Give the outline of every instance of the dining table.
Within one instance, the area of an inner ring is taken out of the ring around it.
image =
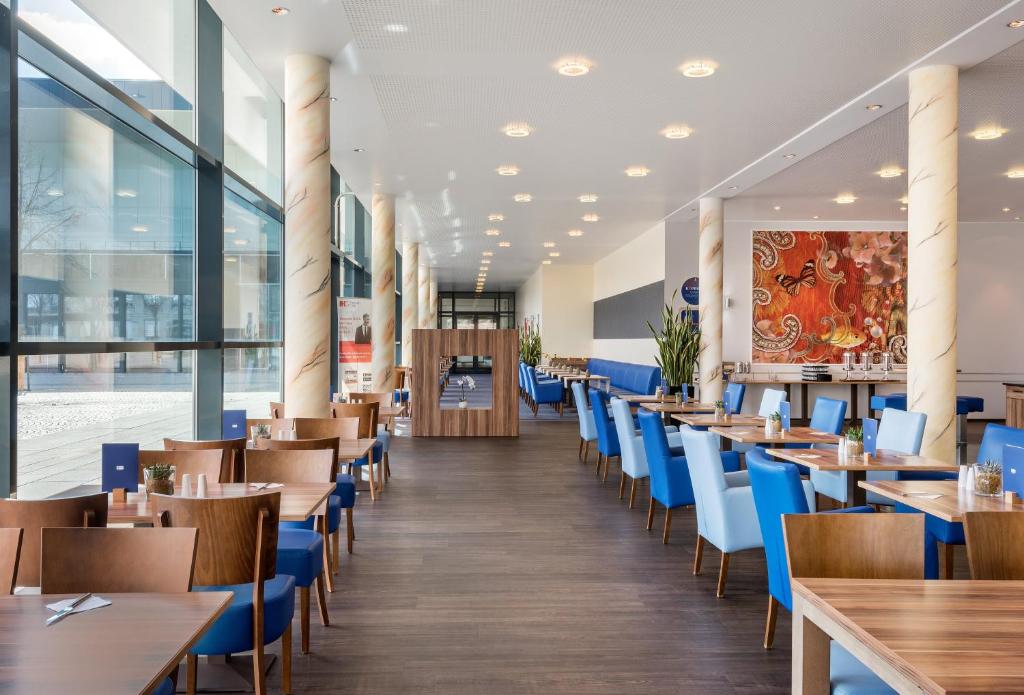
[[[712,426],[709,431],[722,437],[723,449],[729,450],[733,442],[737,443],[757,445],[764,445],[809,444],[814,445],[837,444],[840,436],[803,426],[793,427],[775,434],[766,434],[763,426],[751,428],[732,426]]]
[[[958,694],[1024,693],[1024,581],[900,580],[818,578],[792,578],[792,692],[796,695],[827,695],[830,691],[829,665],[831,640],[835,641],[899,693]]]
[[[764,427],[765,418],[759,416],[738,414],[725,415],[720,417],[707,413],[683,413],[672,415],[672,419],[694,427],[709,428],[714,426],[721,427]]]
[[[166,679],[193,646],[228,606],[232,598],[232,592],[148,593],[102,593],[101,597],[110,601],[110,605],[71,615],[48,627],[45,620],[53,614],[45,605],[73,597],[68,595],[32,595],[0,596],[0,693],[74,693],[80,695],[139,694],[150,693]]]
[[[988,512],[1024,512],[1024,500],[1016,496],[1009,502],[1003,496],[995,497],[979,495],[968,489],[959,487],[956,480],[893,481],[889,480],[864,480],[857,484],[866,491],[875,493],[918,511],[929,514],[949,523],[962,523],[964,513],[981,511]]]
[[[712,403],[704,403],[692,401],[677,403],[674,400],[661,402],[642,402],[638,404],[640,408],[654,412],[665,414],[686,414],[713,413],[716,406]]]

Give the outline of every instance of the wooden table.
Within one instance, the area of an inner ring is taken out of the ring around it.
[[[866,504],[866,491],[858,484],[866,479],[867,471],[931,471],[956,472],[959,468],[954,464],[948,464],[943,461],[878,449],[875,456],[860,455],[840,461],[838,451],[833,449],[769,449],[766,453],[782,460],[803,465],[814,470],[847,472],[847,501],[857,506]]]
[[[251,485],[244,483],[214,484],[209,486],[207,497],[212,498],[248,496],[273,492],[281,492],[280,521],[303,521],[317,513],[321,506],[325,504],[329,495],[334,492],[335,485],[328,482],[324,483],[290,483],[278,488],[259,490]],[[108,516],[108,524],[152,523],[153,517],[148,497],[135,493],[128,493],[126,502],[121,503],[115,502],[109,495]]]
[[[149,693],[175,669],[186,653],[221,614],[232,599],[232,592],[199,592],[172,594],[102,594],[112,605],[71,616],[47,628],[44,620],[52,614],[44,605],[70,597],[66,595],[0,596],[0,691],[7,693],[75,693],[81,695],[121,693]]]
[[[962,523],[964,512],[985,511],[996,511],[1019,512],[1024,511],[1024,501],[1015,496],[1015,503],[1007,504],[1002,497],[989,497],[977,495],[970,491],[960,491],[956,480],[921,481],[866,481],[859,481],[859,486],[867,491],[876,493],[919,511],[929,514],[951,523]],[[933,499],[915,496],[915,492],[931,495],[938,494],[942,497]]]
[[[632,405],[636,405],[648,403],[674,403],[674,397],[670,396],[659,396],[651,394],[629,394],[620,396],[621,399],[626,401]]]
[[[723,450],[731,449],[731,442],[735,442],[754,445],[769,444],[781,445],[786,444],[837,444],[840,438],[836,435],[823,432],[807,427],[793,427],[787,432],[783,432],[777,435],[766,435],[763,426],[750,428],[731,426],[710,426],[709,431],[719,435],[723,438]]]
[[[829,691],[829,638],[834,639],[899,693],[1024,693],[1024,581],[953,581],[822,579],[793,579],[792,692],[799,695],[827,695]]]
[[[695,402],[689,402],[678,404],[673,401],[664,402],[643,402],[638,405],[647,410],[664,414],[682,414],[713,413],[715,409],[714,404]]]
[[[895,385],[906,384],[906,374],[893,372],[888,380],[873,378],[865,380],[854,377],[849,380],[838,379],[826,382],[818,381],[808,381],[797,378],[773,380],[761,377],[744,378],[752,375],[741,375],[739,379],[734,375],[731,380],[737,383],[760,385],[771,387],[783,387],[787,395],[787,401],[792,402],[792,388],[795,384],[800,386],[801,416],[807,418],[811,416],[808,408],[809,396],[809,387],[813,385],[831,386],[838,385],[848,385],[850,389],[849,404],[849,418],[856,423],[858,419],[858,404],[859,386],[867,386],[868,405],[870,411],[870,399],[875,393],[875,386],[889,384]],[[860,373],[855,369],[854,374]]]
[[[717,418],[712,414],[674,414],[672,419],[694,427],[711,427],[715,426],[724,427],[755,427],[759,426],[763,428],[766,419],[758,416],[738,414],[730,415],[723,418]]]

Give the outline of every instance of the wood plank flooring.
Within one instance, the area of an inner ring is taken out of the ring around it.
[[[647,503],[646,486],[640,491],[638,508],[631,511],[617,498],[618,471],[603,485],[577,460],[578,430],[573,417],[561,422],[523,422],[519,440],[458,440],[395,438],[392,445],[392,482],[376,505],[364,494],[357,503],[355,555],[343,555],[337,591],[329,598],[332,626],[323,629],[314,618],[311,655],[299,655],[296,630],[293,670],[294,693],[421,694],[575,694],[784,693],[790,688],[789,614],[780,615],[775,650],[766,651],[760,646],[768,598],[763,553],[752,550],[732,557],[726,598],[714,598],[719,552],[706,549],[704,575],[691,576],[696,527],[692,510],[675,513],[670,545],[662,546],[660,509],[652,532],[643,529]],[[275,666],[268,680],[273,691],[280,691],[279,666]]]

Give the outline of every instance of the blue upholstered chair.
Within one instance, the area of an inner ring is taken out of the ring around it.
[[[589,388],[588,392],[598,438],[597,476],[601,474],[602,457],[605,463],[603,480],[607,480],[610,457],[621,457],[621,451],[617,433],[608,409],[609,394],[599,389]]]
[[[741,413],[746,388],[746,384],[733,382],[729,382],[726,387],[725,391],[731,414]]]
[[[813,430],[838,435],[842,430],[845,419],[847,401],[822,397],[818,397],[815,402],[812,412],[809,427]],[[795,464],[801,475],[810,475],[810,470],[806,466]],[[801,444],[787,444],[785,448],[809,448],[811,445]]]
[[[587,403],[587,395],[583,383],[579,381],[574,381],[571,387],[579,420],[580,440],[580,451],[579,456],[586,465],[589,454],[590,443],[596,441],[598,436],[593,412]]]
[[[761,417],[767,417],[780,409],[782,403],[786,398],[786,394],[785,390],[769,389],[766,388],[763,392],[757,415]]]
[[[611,398],[610,405],[615,428],[620,447],[622,475],[620,479],[619,499],[623,499],[626,476],[631,479],[628,508],[633,509],[637,485],[637,481],[649,477],[649,472],[642,434],[634,428],[636,424],[628,402],[618,398]],[[681,443],[677,426],[664,427],[667,433],[670,446],[680,447]]]
[[[689,430],[681,433],[694,493],[698,524],[698,540],[693,573],[699,574],[704,542],[709,542],[721,550],[722,554],[717,590],[717,597],[723,597],[728,569],[729,555],[743,550],[763,547],[747,471],[726,472],[718,443],[718,437],[712,433]]]
[[[538,381],[535,368],[528,365],[526,369],[527,382],[532,402],[531,407],[536,417],[540,405],[549,404],[556,408],[561,415],[564,395],[564,389],[559,381],[550,380]]]

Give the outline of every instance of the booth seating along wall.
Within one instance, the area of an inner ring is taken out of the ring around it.
[[[588,362],[588,371],[592,374],[610,377],[611,389],[613,393],[648,394],[653,394],[662,381],[660,368],[653,366],[621,362],[596,358],[591,358]]]

